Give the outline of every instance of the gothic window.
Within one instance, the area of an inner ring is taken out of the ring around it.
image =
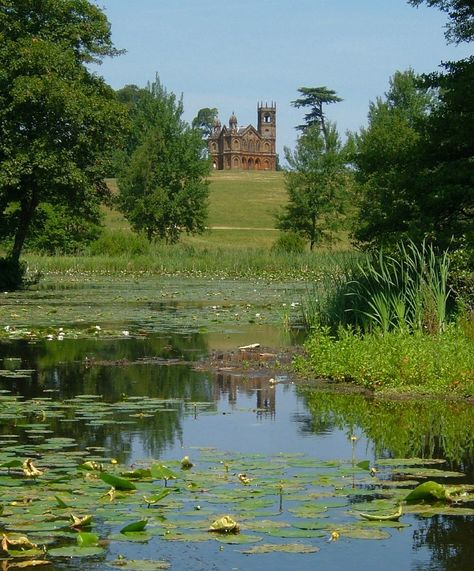
[[[233,142],[233,148],[238,150],[240,148],[240,144],[238,139],[235,139]]]
[[[234,157],[233,164],[234,168],[239,168],[239,159],[238,157]]]
[[[269,114],[265,114],[264,117],[264,123],[271,123],[272,121],[271,115]]]
[[[266,152],[270,152],[270,145],[267,141],[267,143],[265,143],[264,147],[264,151]]]
[[[251,152],[255,152],[255,143],[252,139],[249,143],[249,149]]]

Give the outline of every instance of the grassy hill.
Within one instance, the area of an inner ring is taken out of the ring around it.
[[[287,197],[284,182],[284,174],[280,172],[236,171],[220,171],[212,173],[210,180],[209,209],[208,230],[202,236],[183,237],[182,243],[203,247],[218,247],[235,249],[258,248],[269,248],[277,238],[278,232],[275,228],[274,215],[286,201]],[[107,211],[106,226],[112,230],[128,231],[129,227],[127,222],[119,213]],[[112,189],[116,190],[115,180],[111,179],[107,182]]]

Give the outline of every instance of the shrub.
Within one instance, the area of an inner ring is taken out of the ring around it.
[[[45,202],[38,208],[31,234],[28,238],[27,243],[28,249],[39,253],[50,255],[61,254],[75,254],[82,251],[87,244],[98,237],[101,231],[100,221],[101,217],[100,212],[95,212],[92,216],[86,217],[81,214],[73,214],[64,207],[56,205],[55,207]]]
[[[285,232],[280,234],[279,238],[275,242],[272,247],[272,251],[279,253],[300,254],[304,252],[305,246],[305,241],[303,237],[296,233],[292,232]]]
[[[111,256],[132,256],[149,255],[151,250],[150,244],[144,235],[136,234],[130,232],[104,231],[100,237],[89,245],[89,254],[93,256],[100,256],[104,255]]]

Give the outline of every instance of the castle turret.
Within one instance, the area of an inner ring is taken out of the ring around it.
[[[261,136],[266,138],[276,139],[276,104],[272,102],[270,106],[266,103],[264,106],[262,101],[257,107],[258,121],[258,131]]]

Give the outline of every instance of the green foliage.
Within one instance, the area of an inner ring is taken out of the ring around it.
[[[303,238],[298,234],[294,232],[282,232],[272,247],[272,251],[284,253],[296,254],[300,254],[304,252],[305,242]]]
[[[118,143],[124,124],[122,106],[116,101],[114,93],[101,78],[89,71],[85,65],[117,54],[110,37],[110,26],[105,16],[98,7],[85,0],[48,0],[40,4],[34,0],[6,0],[0,9],[0,124],[2,135],[0,147],[0,227],[3,235],[13,237],[11,257],[19,259],[39,205],[45,203],[72,208],[79,203],[85,211],[96,208],[105,190],[103,179],[107,166],[108,151]]]
[[[450,20],[446,27],[447,29],[445,35],[448,41],[458,44],[464,41],[469,41],[473,39],[474,35],[474,8],[472,0],[407,0],[411,5],[418,6],[426,2],[428,6],[435,6],[448,14]]]
[[[471,339],[458,327],[452,325],[443,332],[435,335],[411,334],[399,331],[394,331],[383,334],[357,334],[351,329],[340,328],[336,337],[330,334],[328,329],[319,329],[314,332],[305,347],[308,356],[306,360],[300,359],[297,364],[298,371],[308,375],[340,381],[352,382],[371,390],[395,390],[405,392],[428,393],[454,393],[465,396],[472,396],[474,392],[473,376],[474,364],[474,346]]]
[[[198,111],[196,116],[192,122],[192,128],[200,130],[203,138],[208,138],[212,133],[214,125],[218,117],[218,112],[217,108],[203,108]]]
[[[428,229],[420,223],[420,218],[418,162],[421,129],[434,102],[433,97],[427,89],[418,87],[418,78],[412,70],[405,72],[396,72],[390,82],[390,88],[384,99],[378,98],[375,103],[370,103],[368,128],[363,128],[353,139],[354,150],[353,161],[356,168],[356,179],[360,196],[359,215],[354,235],[357,242],[367,247],[378,247],[384,245],[392,245],[400,240],[409,237],[416,240],[422,240]]]
[[[30,234],[26,241],[26,247],[30,250],[48,255],[61,254],[71,254],[83,251],[87,244],[96,239],[101,231],[101,212],[97,209],[88,209],[79,208],[79,212],[72,213],[64,206],[59,205],[53,206],[47,202],[40,204],[36,212]]]
[[[394,329],[404,332],[421,332],[434,333],[442,331],[446,327],[452,295],[448,284],[449,260],[447,252],[437,256],[432,246],[422,243],[419,247],[411,241],[406,244],[400,243],[391,255],[381,250],[376,254],[368,254],[363,262],[348,267],[327,290],[325,302],[317,307],[313,307],[307,320],[311,324],[328,324],[334,328],[341,324],[358,327],[366,332],[375,331],[384,333]]]
[[[327,131],[323,109],[323,105],[332,103],[341,102],[341,98],[337,96],[336,92],[324,86],[312,88],[302,87],[297,90],[303,96],[291,103],[296,108],[308,108],[311,110],[304,116],[305,124],[296,128],[304,132],[309,126],[316,126],[320,128],[327,139]]]
[[[277,216],[277,226],[280,230],[298,233],[310,242],[310,249],[313,250],[314,244],[333,241],[335,231],[339,229],[344,202],[344,196],[348,181],[348,175],[345,164],[345,156],[335,125],[328,125],[326,140],[318,125],[313,125],[308,127],[298,140],[296,149],[293,153],[286,147],[285,154],[290,169],[286,174],[286,186],[289,200],[282,213]]]
[[[151,251],[150,244],[144,236],[139,234],[126,233],[122,231],[115,231],[105,230],[95,241],[90,244],[87,253],[92,256],[107,256],[111,257],[118,256],[130,256],[128,257],[151,255]]]
[[[10,257],[0,258],[0,291],[6,291],[19,289],[24,283],[26,271],[26,264]]]
[[[138,144],[129,157],[119,179],[119,207],[135,231],[144,232],[149,240],[158,237],[169,243],[176,243],[183,232],[190,234],[204,232],[207,213],[208,184],[204,178],[209,172],[209,162],[202,158],[203,143],[200,132],[189,127],[181,118],[183,110],[182,101],[178,101],[173,93],[168,94],[157,77],[145,95],[139,100],[136,116],[143,128]]]

